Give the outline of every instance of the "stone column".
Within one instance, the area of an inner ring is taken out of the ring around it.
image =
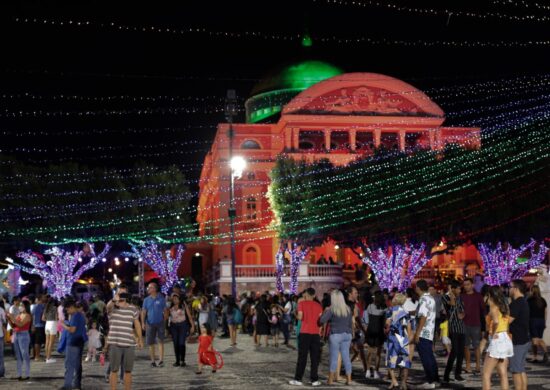
[[[441,134],[441,129],[439,128],[435,130],[435,149],[438,150],[442,149],[443,146]]]
[[[349,138],[350,148],[352,152],[356,151],[356,131],[355,129],[351,129],[350,131],[349,129]]]
[[[401,152],[405,151],[406,134],[405,130],[399,130],[399,141],[398,139],[399,145],[399,149]]]
[[[329,129],[325,129],[323,130],[324,136],[325,146],[325,150],[328,151],[331,149],[331,130]]]
[[[299,133],[300,129],[298,128],[293,128],[292,130],[293,144],[292,146],[294,150],[298,150],[299,148]]]
[[[435,131],[431,129],[429,131],[428,129],[429,142],[429,146],[431,150],[435,149]]]
[[[293,129],[291,128],[286,128],[285,131],[284,135],[285,139],[285,148],[286,150],[290,150],[292,147],[292,133]]]
[[[381,130],[379,129],[375,129],[374,132],[374,145],[376,148],[380,147],[381,141]]]

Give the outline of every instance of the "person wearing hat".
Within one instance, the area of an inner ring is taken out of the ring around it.
[[[86,333],[86,319],[76,302],[72,299],[65,300],[65,307],[70,317],[68,323],[64,321],[61,325],[67,332],[67,341],[65,353],[65,379],[63,389],[80,389],[82,377],[82,351],[87,338]]]

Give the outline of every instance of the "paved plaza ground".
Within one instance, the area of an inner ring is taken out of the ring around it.
[[[255,347],[250,336],[239,334],[237,348],[230,347],[228,339],[215,338],[215,348],[223,354],[225,366],[214,375],[207,368],[201,376],[195,375],[197,343],[188,344],[187,359],[188,366],[184,368],[172,367],[174,360],[172,344],[167,339],[165,364],[165,368],[151,368],[146,350],[139,351],[134,370],[134,389],[206,389],[210,390],[235,389],[291,389],[287,382],[293,377],[296,360],[296,351],[287,347]],[[6,379],[0,379],[0,389],[58,389],[63,385],[63,357],[58,356],[56,363],[47,364],[43,362],[31,363],[31,379],[26,382],[20,382],[9,379],[15,376],[16,363],[9,346],[6,351]],[[109,388],[104,379],[105,368],[98,363],[83,362],[83,389],[88,390]],[[330,387],[342,388],[383,389],[388,387],[389,382],[378,380],[368,380],[364,378],[360,362],[354,362],[353,380],[352,386],[346,386],[342,383]],[[548,365],[528,364],[528,373],[530,382],[529,389],[550,389],[550,371]],[[466,376],[467,382],[462,385],[452,385],[452,388],[481,389],[481,378],[477,376]],[[319,372],[323,383],[322,388],[327,388],[326,382],[328,350],[325,346]],[[418,378],[422,375],[420,362],[416,356],[413,365],[413,376]],[[303,382],[305,387],[309,387],[308,370]],[[445,358],[438,357],[441,374]],[[494,376],[494,388],[498,389],[498,378]]]

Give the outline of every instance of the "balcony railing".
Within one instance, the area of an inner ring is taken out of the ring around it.
[[[298,281],[321,281],[326,280],[335,281],[342,280],[342,265],[316,265],[305,263],[301,263],[298,269]],[[276,276],[276,265],[236,265],[235,268],[237,282],[244,281],[264,281],[273,282]],[[231,261],[221,261],[218,265],[214,266],[209,272],[208,277],[210,285],[222,281],[226,282],[231,280]],[[290,278],[290,266],[285,264],[283,280],[288,281]]]

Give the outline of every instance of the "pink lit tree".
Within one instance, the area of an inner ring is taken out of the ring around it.
[[[523,277],[529,270],[537,267],[542,263],[546,255],[548,249],[542,242],[538,247],[538,251],[536,251],[537,241],[532,238],[529,243],[521,246],[515,250],[512,245],[508,243],[503,244],[499,241],[494,248],[488,244],[483,243],[479,244],[479,251],[483,260],[484,265],[485,283],[491,285],[500,285],[509,283],[513,280]],[[522,263],[518,263],[518,258],[524,253],[529,253],[528,261]]]
[[[29,250],[25,252],[20,252],[16,255],[29,265],[14,265],[25,272],[39,275],[44,281],[54,297],[59,299],[67,295],[70,295],[73,284],[79,279],[84,272],[91,269],[96,266],[101,258],[105,257],[110,248],[110,244],[106,244],[104,249],[100,254],[96,256],[93,244],[86,244],[83,251],[76,251],[72,252],[66,251],[58,247],[54,247],[45,251],[43,255]],[[49,260],[44,256],[48,256]]]

